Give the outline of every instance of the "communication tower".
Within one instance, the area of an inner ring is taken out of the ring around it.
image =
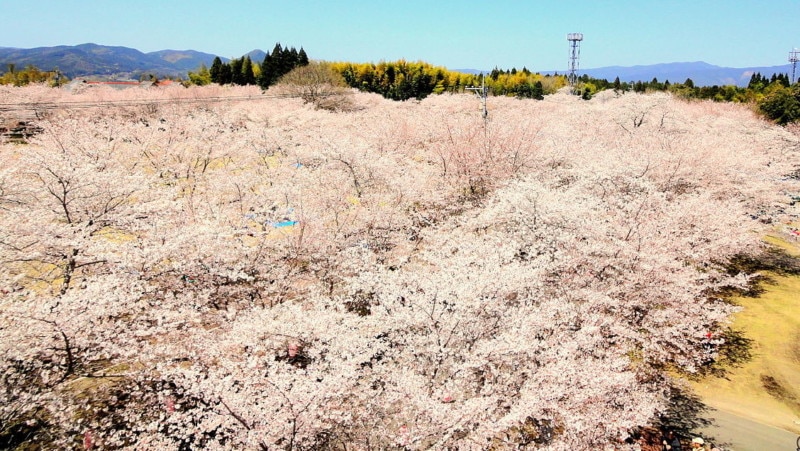
[[[568,42],[569,40],[570,52],[568,76],[568,81],[572,92],[574,95],[578,77],[577,73],[579,65],[580,51],[580,43],[583,39],[583,33],[569,33],[567,37]]]
[[[791,84],[794,84],[796,80],[795,78],[796,66],[799,59],[800,61],[800,50],[796,48],[789,52],[789,57],[788,61],[792,64],[792,71]]]

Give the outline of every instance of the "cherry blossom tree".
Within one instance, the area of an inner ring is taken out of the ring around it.
[[[493,97],[486,123],[471,96],[447,95],[397,104],[369,94],[352,94],[354,108],[335,114],[292,99],[255,94],[244,87],[119,91],[91,88],[47,100],[60,105],[38,124],[44,131],[26,143],[0,146],[0,273],[4,294],[0,310],[0,427],[2,440],[59,449],[586,449],[619,444],[640,428],[658,423],[678,375],[700,371],[716,357],[716,349],[702,346],[707,333],[723,331],[734,308],[718,293],[748,284],[750,275],[728,270],[731,258],[760,251],[760,234],[772,224],[797,218],[789,197],[798,191],[794,165],[799,138],[735,105],[677,101],[666,95],[629,95],[583,101],[564,94],[537,102]],[[36,96],[31,87],[0,91],[5,103]]]

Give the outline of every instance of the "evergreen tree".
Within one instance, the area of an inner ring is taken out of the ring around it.
[[[223,84],[220,79],[222,67],[223,64],[220,57],[216,56],[213,61],[210,70],[209,70],[211,82],[214,83]]]
[[[222,64],[220,68],[219,80],[218,83],[222,85],[226,84],[230,84],[232,81],[231,65],[227,64]]]
[[[309,64],[309,59],[303,47],[301,47],[298,53],[298,65],[301,66],[305,66]]]
[[[305,51],[302,47],[299,51],[292,47],[288,47],[284,48],[280,43],[276,43],[272,51],[267,53],[261,65],[261,72],[256,83],[264,89],[267,89],[278,81],[282,77],[297,67],[304,66],[309,64],[309,60]]]
[[[239,85],[245,85],[244,79],[243,66],[243,58],[237,58],[230,61],[231,80],[232,84]]]
[[[758,73],[753,73],[748,84],[748,89],[758,89],[757,86],[760,80],[759,79],[760,74]]]
[[[261,72],[258,81],[260,87],[265,90],[272,84],[271,76],[274,71],[274,59],[271,54],[272,53],[267,52],[263,61],[261,65]]]
[[[648,85],[647,87],[652,90],[656,91],[660,91],[663,90],[663,86],[661,85],[657,79],[657,77],[654,77]]]
[[[256,84],[256,81],[250,56],[245,56],[242,66],[242,72],[243,84],[248,85],[252,85]]]
[[[532,95],[530,96],[534,99],[539,100],[543,100],[544,98],[544,89],[542,84],[541,81],[536,81],[533,86],[532,91]]]
[[[270,85],[275,83],[281,76],[287,73],[291,70],[291,62],[287,58],[289,55],[288,50],[284,50],[280,43],[276,43],[276,44],[272,51],[274,72],[272,72]]]

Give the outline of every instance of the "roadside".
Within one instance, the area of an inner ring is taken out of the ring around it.
[[[705,417],[713,421],[713,425],[697,431],[704,437],[713,437],[714,445],[721,446],[726,450],[739,451],[795,451],[797,435],[787,431],[752,421],[748,419],[720,410],[714,410]]]
[[[693,390],[710,409],[704,417],[712,421],[712,425],[696,431],[701,435],[714,438],[715,443],[735,451],[795,451],[800,430],[800,276],[796,272],[769,271],[761,273],[767,277],[767,282],[762,283],[763,292],[758,297],[739,297],[734,300],[743,310],[735,315],[731,329],[741,332],[750,342],[751,358],[739,366],[728,368],[724,377],[710,376],[692,383]],[[800,247],[795,239],[780,230],[764,239],[797,259],[800,255]]]

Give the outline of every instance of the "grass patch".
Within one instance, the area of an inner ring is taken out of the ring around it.
[[[723,375],[712,375],[693,382],[694,389],[709,406],[758,422],[800,434],[800,425],[793,423],[800,418],[800,322],[800,276],[798,271],[800,250],[797,243],[788,241],[779,236],[771,235],[766,238],[767,242],[776,246],[777,250],[769,252],[766,259],[758,263],[763,279],[760,285],[760,295],[756,297],[740,296],[732,300],[744,309],[735,315],[731,330],[736,331],[740,338],[750,340],[750,358],[738,361],[726,367]],[[743,265],[753,268],[754,261],[741,261]]]

